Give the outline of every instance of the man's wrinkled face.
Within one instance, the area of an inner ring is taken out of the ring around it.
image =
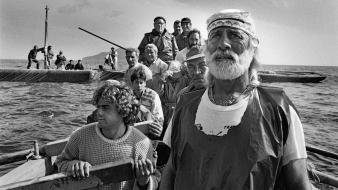
[[[237,78],[242,75],[248,70],[253,57],[255,51],[255,47],[250,44],[250,36],[242,30],[228,27],[220,27],[210,31],[205,52],[206,60],[208,66],[210,71],[209,71],[215,78],[225,80],[231,80]]]
[[[182,31],[181,23],[174,23],[174,29],[175,33],[176,33],[180,34]]]
[[[200,45],[200,35],[198,33],[194,33],[190,35],[188,40],[189,44],[189,48],[191,48],[195,46]]]
[[[191,25],[192,27],[191,23],[187,22],[182,22],[184,23],[181,23],[182,28],[184,32],[189,32],[191,29]]]
[[[163,33],[164,29],[166,28],[166,24],[164,20],[162,19],[157,19],[154,23],[154,28],[157,32],[162,33]]]
[[[195,60],[191,60],[187,61],[187,67],[188,73],[191,78],[192,81],[196,87],[198,87],[203,86],[203,85],[205,82],[205,75],[208,69],[208,68],[204,60],[202,59],[193,59]]]
[[[128,64],[130,68],[134,66],[138,61],[138,57],[136,53],[137,52],[126,52],[126,59]]]
[[[144,54],[147,61],[147,62],[152,63],[152,62],[156,61],[156,60],[158,56],[157,51],[155,49],[151,48],[147,48],[145,51],[145,54]]]

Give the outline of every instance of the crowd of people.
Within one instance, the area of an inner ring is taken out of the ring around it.
[[[34,45],[33,49],[29,51],[28,58],[28,62],[27,69],[31,68],[33,62],[36,63],[36,69],[40,69],[40,62],[37,58],[37,54],[38,52],[42,52],[45,56],[46,58],[45,69],[53,69],[52,62],[54,55],[54,53],[51,45],[47,46],[47,50],[46,51],[44,47],[40,48],[39,49],[37,45]],[[78,60],[77,64],[73,65],[73,61],[72,58],[66,66],[66,62],[67,60],[63,53],[62,49],[61,51],[60,49],[59,54],[56,55],[56,59],[54,63],[57,70],[84,70],[84,67],[81,60]]]
[[[296,108],[281,88],[266,86],[259,83],[257,75],[259,38],[256,31],[254,22],[249,12],[233,9],[221,11],[210,16],[207,21],[208,36],[205,46],[201,46],[201,35],[199,29],[192,29],[191,20],[186,17],[174,22],[174,33],[170,34],[166,28],[166,18],[159,16],[154,19],[154,30],[145,34],[138,48],[126,48],[126,59],[129,66],[122,81],[109,80],[95,90],[92,100],[97,109],[86,119],[88,124],[74,132],[61,155],[55,160],[59,171],[78,177],[85,177],[89,175],[89,168],[94,165],[130,158],[135,160],[135,180],[109,184],[102,188],[119,189],[158,189],[162,190],[181,189],[222,189],[237,190],[250,189],[254,190],[293,189],[303,190],[311,188],[306,169],[307,156],[302,125]],[[116,55],[112,50],[105,63],[115,69]],[[163,151],[159,147],[170,151],[159,154],[155,152]],[[157,147],[153,146],[158,140],[162,142]]]

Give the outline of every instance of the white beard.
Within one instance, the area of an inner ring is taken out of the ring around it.
[[[206,64],[208,65],[209,69],[209,74],[213,75],[216,79],[223,80],[232,80],[239,77],[245,73],[249,68],[253,57],[250,54],[248,50],[244,51],[239,57],[235,54],[231,52],[230,53],[234,59],[235,60],[227,59],[220,61],[216,61],[215,58],[218,54],[220,54],[219,50],[215,51],[212,55],[206,48],[205,50]]]

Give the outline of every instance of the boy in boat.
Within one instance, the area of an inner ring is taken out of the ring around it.
[[[155,91],[147,87],[146,86],[146,76],[145,71],[141,66],[133,71],[131,76],[131,80],[133,91],[140,105],[140,112],[139,117],[140,121],[153,121],[146,126],[148,127],[140,129],[147,136],[152,139],[158,139],[162,133],[163,123],[164,117],[163,119],[163,114],[160,97]]]
[[[150,140],[138,130],[131,126],[136,120],[139,107],[138,103],[131,89],[118,81],[111,80],[107,82],[96,90],[92,99],[93,104],[97,106],[97,110],[98,122],[92,123],[81,128],[73,132],[63,152],[57,157],[56,164],[60,172],[64,172],[75,177],[89,177],[89,168],[93,165],[102,164],[132,158],[135,162],[136,176],[135,180],[124,181],[119,183],[112,183],[101,187],[104,189],[157,189],[157,184],[158,174],[155,169],[156,158],[154,150]]]
[[[36,59],[38,51],[39,52],[43,52],[44,50],[43,46],[42,48],[38,48],[37,44],[36,46],[35,44],[32,50],[31,49],[28,55],[28,62],[27,69],[30,69],[32,62],[35,62],[36,64],[36,69],[39,69],[39,61]]]
[[[306,164],[307,155],[305,145],[303,129],[298,115],[292,103],[283,90],[279,88],[259,85],[256,69],[258,65],[257,56],[259,42],[252,17],[246,11],[230,9],[222,11],[211,16],[207,21],[208,37],[205,52],[206,62],[208,66],[206,89],[195,91],[181,95],[175,110],[172,121],[171,148],[171,155],[162,176],[160,190],[198,189],[261,190],[274,189],[307,190],[311,189],[307,173]]]

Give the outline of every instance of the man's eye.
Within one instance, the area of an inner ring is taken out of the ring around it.
[[[231,32],[230,35],[231,39],[238,39],[242,40],[243,39],[243,35],[239,33],[235,32]]]

